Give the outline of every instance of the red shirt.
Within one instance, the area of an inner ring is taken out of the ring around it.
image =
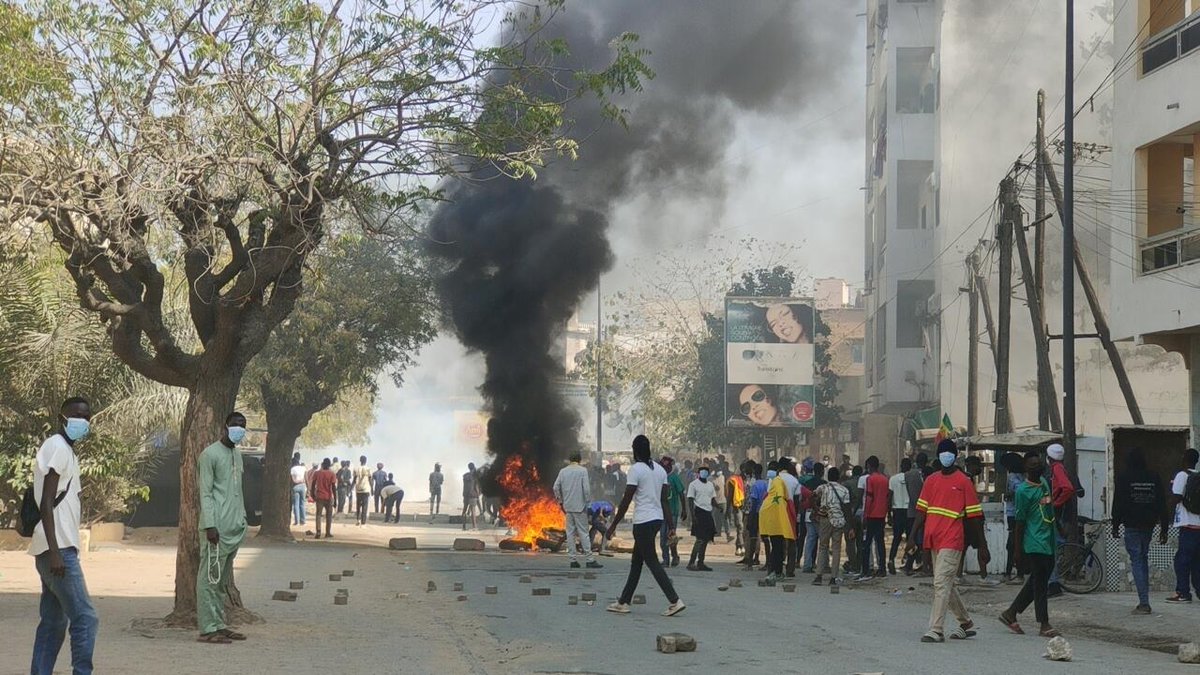
[[[878,471],[868,474],[864,494],[864,511],[863,515],[864,519],[882,520],[886,519],[889,506],[889,480],[882,472]]]
[[[1052,502],[1054,507],[1059,508],[1068,503],[1075,493],[1075,489],[1063,463],[1055,460],[1051,465]]]
[[[923,541],[923,547],[934,551],[942,549],[965,550],[964,518],[982,518],[982,509],[970,478],[960,471],[955,470],[948,474],[939,471],[926,478],[917,505],[917,510],[926,513]]]
[[[336,475],[331,469],[322,469],[315,473],[312,480],[312,485],[314,500],[329,501],[333,500],[336,493],[337,479]]]

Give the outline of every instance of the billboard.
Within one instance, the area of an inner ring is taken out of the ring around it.
[[[814,311],[812,300],[795,298],[748,298],[728,297],[726,301],[726,347],[725,414],[726,426],[748,428],[771,427],[809,428],[815,426],[814,351]]]

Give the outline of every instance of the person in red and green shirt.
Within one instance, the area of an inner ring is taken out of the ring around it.
[[[659,461],[668,475],[667,485],[668,493],[668,507],[672,514],[673,522],[686,522],[687,518],[685,512],[681,517],[683,500],[685,493],[684,483],[679,471],[675,470],[674,459],[668,456],[663,456]],[[660,544],[662,551],[662,563],[664,567],[679,565],[679,557],[677,540],[671,541],[665,523],[660,533]]]
[[[880,462],[877,456],[872,455],[864,462],[868,473],[863,498],[863,523],[865,532],[861,549],[861,558],[862,570],[858,580],[866,580],[875,577],[886,577],[884,539],[886,521],[890,504],[889,497],[889,479],[880,470]],[[878,566],[876,571],[872,572],[871,557],[872,544],[874,545]]]
[[[1018,568],[1027,567],[1031,573],[1021,590],[1008,609],[1001,613],[1000,620],[1014,633],[1025,634],[1016,619],[1032,602],[1035,607],[1035,616],[1040,625],[1039,636],[1047,638],[1056,637],[1060,633],[1050,626],[1048,612],[1048,589],[1050,574],[1054,567],[1055,537],[1055,514],[1050,483],[1044,477],[1044,466],[1039,453],[1031,450],[1024,458],[1024,479],[1016,490],[1014,502],[1014,559]]]
[[[978,546],[979,568],[986,568],[990,555],[983,533],[982,509],[970,479],[955,466],[958,450],[953,440],[945,439],[938,444],[938,463],[941,471],[927,476],[917,503],[917,513],[913,540],[921,542],[932,553],[934,596],[929,628],[920,641],[935,643],[944,641],[944,619],[948,607],[960,624],[948,635],[952,639],[965,639],[976,634],[973,623],[956,589],[956,571],[965,549],[967,537]],[[915,554],[916,546],[910,542],[907,553]]]

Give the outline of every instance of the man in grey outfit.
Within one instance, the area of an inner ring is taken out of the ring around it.
[[[595,561],[588,533],[590,526],[586,510],[591,500],[590,491],[590,479],[587,469],[581,465],[581,454],[577,451],[571,454],[569,464],[560,471],[553,485],[553,491],[556,499],[564,511],[566,524],[566,540],[571,568],[579,568],[580,564],[577,557],[576,539],[585,554],[587,568],[599,568],[603,566]]]

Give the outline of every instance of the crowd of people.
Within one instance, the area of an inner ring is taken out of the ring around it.
[[[632,444],[633,462],[614,506],[606,479],[594,494],[592,477],[575,454],[556,481],[554,493],[567,515],[571,566],[578,566],[577,544],[587,567],[601,567],[592,554],[594,542],[602,552],[632,507],[633,545],[627,582],[610,612],[627,615],[644,566],[649,569],[668,601],[664,616],[675,616],[686,608],[665,569],[679,565],[677,525],[689,523],[694,542],[687,569],[707,572],[706,547],[722,533],[736,544],[741,564],[768,572],[765,583],[812,572],[814,584],[842,584],[841,572],[857,571],[859,581],[895,573],[900,540],[904,541],[903,572],[932,576],[933,600],[925,642],[971,638],[977,629],[956,589],[967,549],[975,548],[980,570],[986,571],[991,558],[983,528],[983,511],[972,480],[981,468],[976,459],[960,460],[957,443],[945,439],[937,445],[936,464],[920,453],[889,478],[877,456],[850,470],[785,457],[762,464],[747,460],[733,474],[723,458],[678,466],[668,456],[654,462],[648,438],[639,435]],[[36,452],[31,486],[21,510],[21,531],[31,537],[29,550],[42,583],[39,623],[35,634],[31,673],[51,673],[69,631],[73,672],[92,672],[92,658],[99,622],[79,562],[82,477],[74,446],[90,432],[92,412],[87,399],[75,397],[61,404],[57,427]],[[1067,471],[1061,444],[1001,460],[1011,473],[1006,492],[1009,530],[1007,576],[1024,583],[1011,604],[997,617],[1013,632],[1024,633],[1018,618],[1032,603],[1039,636],[1058,635],[1050,621],[1048,600],[1057,593],[1055,556],[1080,485]],[[1116,467],[1112,526],[1114,538],[1123,534],[1139,599],[1133,614],[1150,614],[1147,549],[1156,526],[1163,542],[1170,524],[1177,528],[1176,589],[1166,602],[1189,604],[1200,590],[1200,476],[1197,450],[1187,449],[1169,487],[1149,468],[1143,451],[1133,448]],[[199,454],[197,466],[199,549],[196,589],[199,642],[225,645],[248,637],[225,624],[225,601],[234,561],[247,530],[238,445],[246,435],[246,416],[234,411],[227,416],[216,440]],[[372,472],[364,455],[355,469],[334,457],[306,470],[296,457],[293,468],[293,506],[312,497],[328,537],[332,511],[345,509],[352,493],[356,523],[365,523],[369,501],[398,517],[402,493],[379,463]],[[464,479],[464,497],[480,494],[479,474],[472,465]],[[885,559],[884,530],[890,521],[894,537]],[[295,524],[304,524],[304,508],[294,510]],[[476,499],[476,506],[464,505],[464,515],[484,508]],[[429,480],[442,486],[439,466]],[[843,544],[848,561],[839,566]],[[955,620],[946,631],[946,612]]]

